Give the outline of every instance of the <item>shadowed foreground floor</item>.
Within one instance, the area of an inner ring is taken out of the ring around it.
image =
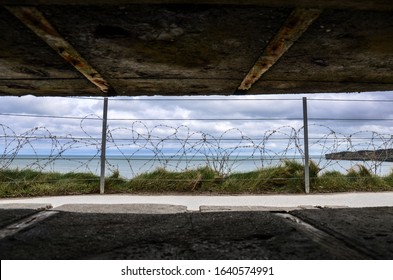
[[[165,205],[131,205],[67,205],[49,210],[45,207],[34,205],[17,205],[0,208],[0,259],[7,259],[393,259],[393,207],[368,208],[310,209],[287,211],[234,211],[202,212],[187,212],[185,207]]]

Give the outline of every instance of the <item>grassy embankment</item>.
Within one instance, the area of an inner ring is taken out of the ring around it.
[[[304,193],[303,165],[292,161],[286,161],[277,167],[267,168],[245,173],[234,173],[224,178],[211,169],[207,167],[181,172],[170,172],[163,169],[159,169],[128,180],[123,178],[116,172],[106,179],[106,193],[196,193],[240,194],[281,193]],[[0,197],[16,197],[85,194],[99,193],[99,176],[87,173],[69,173],[65,174],[49,172],[45,173],[29,170],[0,170]],[[338,172],[326,172],[319,175],[319,169],[315,164],[311,164],[310,170],[311,182],[311,192],[318,193],[363,191],[393,191],[393,172],[387,176],[375,176],[362,166],[352,169],[346,174]]]

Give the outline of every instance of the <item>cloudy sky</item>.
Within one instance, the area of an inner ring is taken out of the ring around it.
[[[288,143],[288,137],[303,138],[302,105],[302,97],[306,96],[308,100],[309,128],[311,147],[310,153],[316,154],[349,149],[348,145],[370,149],[370,143],[378,148],[384,148],[391,144],[390,137],[393,133],[393,112],[392,108],[393,92],[374,92],[370,93],[294,95],[237,96],[225,97],[214,96],[206,97],[154,97],[114,98],[109,99],[108,123],[110,132],[109,153],[129,153],[138,148],[142,154],[147,149],[162,148],[175,153],[179,145],[185,145],[185,139],[192,141],[209,141],[213,147],[228,148],[248,146],[263,143],[268,150],[275,152],[286,150],[296,151],[296,143]],[[100,143],[103,98],[64,98],[24,96],[24,97],[0,97],[0,153],[7,154],[15,152],[29,154],[33,149],[35,153],[42,154],[66,150],[71,154],[96,153]],[[137,139],[142,142],[135,142],[130,146],[130,141]],[[165,144],[157,139],[168,139]],[[332,151],[331,145],[336,145]]]

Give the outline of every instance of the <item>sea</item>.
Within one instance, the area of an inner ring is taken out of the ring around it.
[[[120,176],[127,179],[130,179],[140,174],[153,171],[159,168],[163,168],[170,171],[180,171],[196,169],[202,167],[208,166],[222,174],[229,174],[237,172],[246,172],[253,171],[263,168],[276,166],[282,164],[284,160],[294,160],[302,163],[303,159],[297,156],[282,158],[262,158],[246,156],[242,156],[222,158],[213,156],[209,157],[187,157],[165,156],[167,157],[139,156],[128,157],[122,156],[107,156],[105,163],[105,175],[109,176],[115,172],[119,172]],[[52,156],[36,155],[19,155],[11,158],[0,157],[0,168],[5,169],[31,169],[39,171],[67,173],[70,172],[85,172],[99,175],[101,171],[101,160],[99,155]],[[390,174],[393,169],[393,162],[350,161],[325,160],[319,156],[311,156],[310,159],[316,163],[322,172],[331,171],[338,171],[345,174],[351,168],[356,168],[357,165],[363,165],[369,169],[372,173],[383,176]]]

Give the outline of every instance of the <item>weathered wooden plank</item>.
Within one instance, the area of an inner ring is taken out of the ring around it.
[[[230,79],[138,79],[112,79],[111,82],[116,85],[116,90],[119,95],[175,95],[179,96],[184,95],[232,95],[238,81]],[[358,92],[359,86],[365,91],[390,91],[393,87],[393,83],[365,82],[339,82],[333,81],[317,82],[313,82],[306,80],[276,80],[266,81],[260,80],[247,94],[277,94],[300,93],[322,93],[327,92],[331,93],[350,92]]]
[[[231,95],[238,82],[231,79],[224,80],[220,79],[112,79],[109,81],[116,86],[116,92],[120,95],[127,96],[150,95],[174,95],[178,96],[185,95],[210,95],[214,94]],[[94,87],[90,86],[88,81],[83,79],[70,79],[34,80],[29,79],[25,80],[0,80],[0,95],[14,95],[18,96],[30,94],[40,96],[89,96],[102,95],[99,90]]]
[[[237,81],[232,79],[159,79],[111,79],[111,81],[115,86],[116,92],[120,95],[172,95],[176,96],[187,95],[231,95],[236,87]]]
[[[32,79],[6,80],[2,79],[0,82],[0,95],[7,96],[5,95],[18,96],[28,95],[41,96],[100,96],[104,95],[97,87],[93,86],[90,82],[85,79]]]
[[[346,81],[340,82],[332,79],[331,81],[320,81],[298,80],[261,80],[250,89],[246,94],[283,94],[294,93],[292,94],[300,93],[335,93],[358,92],[360,88],[363,92],[382,91],[391,91],[393,88],[393,83],[374,82],[368,81],[369,82],[359,81]]]
[[[184,95],[231,95],[236,87],[238,82],[232,79],[111,79],[110,82],[114,84],[117,94],[122,96],[157,95],[181,96]],[[28,79],[21,80],[0,80],[0,96],[12,95],[15,96],[30,95],[41,96],[99,96],[104,94],[86,80],[82,79],[40,79],[36,80]],[[274,80],[270,81],[260,80],[247,94],[278,94],[295,93],[348,92],[358,92],[359,87],[366,91],[388,91],[393,89],[393,83],[363,82],[336,82],[334,81],[316,82],[293,80]]]

